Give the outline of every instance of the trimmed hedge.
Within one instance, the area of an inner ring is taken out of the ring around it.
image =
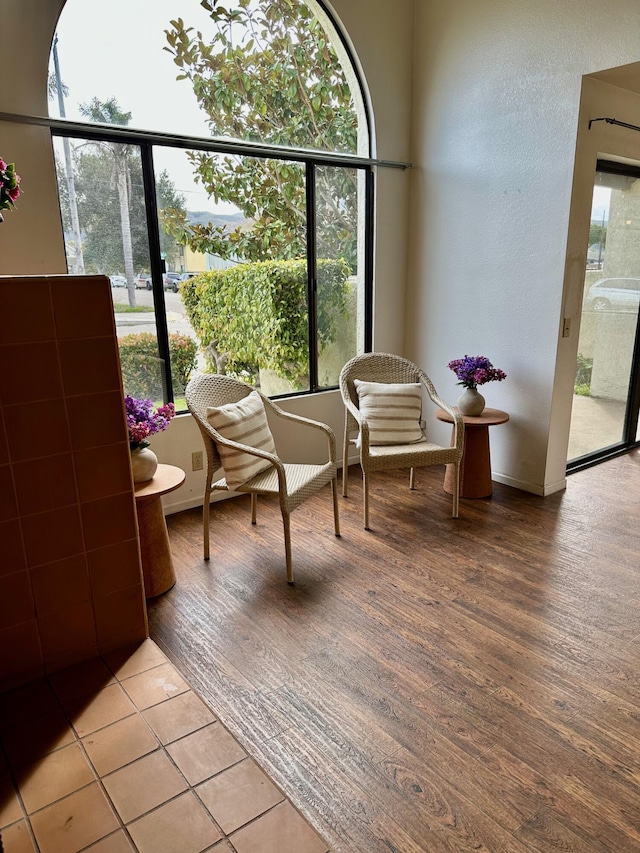
[[[189,321],[213,370],[255,376],[259,369],[271,370],[279,376],[301,386],[308,373],[309,356],[308,349],[307,269],[305,258],[286,261],[268,261],[239,264],[228,269],[210,271],[182,283],[180,290]],[[347,310],[348,277],[351,271],[345,260],[318,260],[318,345],[321,352],[336,337],[339,319]]]
[[[151,333],[144,332],[124,336],[118,340],[124,389],[125,393],[139,399],[163,399],[162,363],[159,357],[156,336]],[[179,396],[183,394],[191,373],[196,368],[198,348],[197,342],[188,336],[172,332],[169,336],[169,348],[174,396]]]

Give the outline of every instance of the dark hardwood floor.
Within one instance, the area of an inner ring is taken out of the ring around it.
[[[370,533],[362,530],[360,470],[352,467],[350,498],[340,498],[342,539],[333,536],[329,488],[292,514],[295,587],[286,584],[281,524],[277,503],[261,501],[256,528],[251,526],[248,497],[219,503],[212,508],[212,560],[203,562],[200,510],[169,516],[168,523],[178,578],[175,588],[149,603],[150,633],[229,728],[338,853],[404,853],[564,851],[626,853],[640,850],[640,453],[633,453],[571,476],[566,491],[543,499],[496,483],[491,500],[461,500],[460,519],[450,518],[451,498],[442,491],[443,469],[417,471],[417,491],[408,491],[408,471],[372,476]]]

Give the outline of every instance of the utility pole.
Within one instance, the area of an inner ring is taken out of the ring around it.
[[[78,213],[72,162],[70,140],[66,137],[62,137],[65,162],[65,171],[69,202],[70,212],[75,248],[71,271],[75,274],[85,274],[81,232]],[[63,88],[60,71],[57,47],[58,37],[56,32],[53,43],[53,56],[58,104],[61,119],[66,117],[64,102]]]
[[[599,244],[599,250],[598,267],[601,271],[602,267],[602,254],[604,234],[605,210],[603,210],[602,219],[602,227],[600,235]]]

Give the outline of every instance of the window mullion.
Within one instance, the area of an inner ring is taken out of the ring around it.
[[[375,208],[374,187],[374,173],[372,168],[366,169],[365,188],[365,283],[364,304],[365,308],[364,315],[364,352],[370,352],[373,348],[373,281],[374,259],[374,212]]]
[[[307,258],[307,277],[309,340],[309,390],[313,392],[318,390],[318,356],[317,333],[317,270],[316,213],[316,198],[315,167],[312,162],[306,162],[306,236]]]
[[[173,401],[174,397],[173,390],[166,309],[164,295],[158,212],[152,149],[150,145],[141,145],[141,158],[150,264],[153,286],[154,309],[155,315],[158,351],[163,363],[163,370],[162,374],[165,402]]]

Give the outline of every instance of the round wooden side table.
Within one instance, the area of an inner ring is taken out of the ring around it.
[[[463,416],[465,432],[460,472],[460,496],[467,498],[480,498],[489,497],[492,493],[491,464],[490,460],[489,427],[505,423],[510,419],[506,412],[496,409],[486,408],[479,416]],[[443,489],[451,495],[454,490],[454,465],[447,464]],[[434,415],[438,420],[449,423],[453,423],[451,416],[439,408]]]
[[[146,598],[152,598],[165,592],[175,584],[176,578],[170,549],[167,529],[161,501],[161,496],[179,488],[185,481],[185,471],[175,466],[160,463],[152,480],[134,484],[134,490],[138,523],[142,567]]]

